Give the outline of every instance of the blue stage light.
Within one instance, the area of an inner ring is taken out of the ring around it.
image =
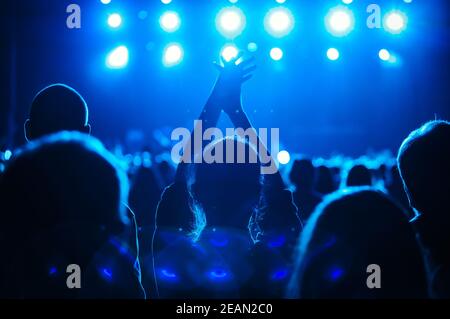
[[[270,10],[266,15],[264,21],[266,31],[271,35],[275,37],[281,37],[285,36],[290,33],[294,26],[294,19],[292,13],[286,8],[282,7],[278,7]]]
[[[7,161],[11,158],[12,154],[13,153],[9,150],[6,150],[3,155],[5,161]]]
[[[111,0],[100,0],[102,4],[108,5],[107,4],[111,3]]]
[[[384,61],[389,61],[389,60],[391,56],[389,51],[385,49],[381,49],[378,54],[380,59]]]
[[[109,15],[108,20],[108,25],[112,28],[116,28],[120,27],[122,23],[122,19],[121,15],[117,13],[112,13],[114,14]]]
[[[227,62],[236,57],[238,53],[239,52],[237,47],[235,45],[231,44],[228,44],[224,46],[221,52],[221,55]]]
[[[182,45],[180,45],[176,43],[172,43],[174,44],[170,44],[164,49],[163,58],[163,62],[164,66],[169,67],[174,66],[178,64],[183,60],[184,52],[181,46]]]
[[[393,10],[393,11],[387,13],[384,18],[384,26],[385,30],[391,33],[396,34],[401,33],[406,27],[407,23],[407,19],[406,15],[402,12],[397,10]]]
[[[332,35],[337,36],[344,36],[348,34],[353,30],[354,24],[354,18],[353,14],[351,10],[344,6],[339,6],[334,8],[330,9],[325,19],[325,24],[327,29]]]
[[[249,44],[248,42],[247,48],[249,52],[256,52],[258,49],[258,47],[256,43],[254,42],[250,42]]]
[[[270,56],[273,60],[278,61],[282,59],[283,55],[283,51],[279,48],[275,47],[277,48],[272,48],[270,51]]]
[[[107,57],[106,62],[107,67],[111,68],[112,69],[118,69],[126,67],[128,63],[129,57],[129,52],[127,47],[122,45],[114,49],[109,53]]]
[[[110,281],[112,280],[112,271],[108,268],[101,268],[101,273],[100,273],[101,275],[105,280]]]
[[[159,22],[162,29],[167,32],[174,32],[179,29],[181,22],[179,15],[176,12],[172,11],[166,11],[160,18]]]
[[[286,0],[276,0],[277,3],[282,4],[286,2]]]
[[[334,61],[338,59],[339,59],[340,54],[338,50],[335,48],[329,48],[327,51],[327,55],[328,59]]]
[[[245,27],[246,21],[245,16],[242,11],[238,8],[234,6],[224,8],[217,14],[216,19],[216,26],[219,32],[224,36],[228,38],[234,38],[240,34],[241,34]]]
[[[350,4],[354,1],[352,0],[343,0],[341,1],[345,4]]]
[[[286,150],[282,150],[277,154],[277,158],[279,163],[284,165],[289,163],[290,159],[290,155]]]
[[[171,0],[162,0],[160,1],[164,4],[169,4],[173,1]]]

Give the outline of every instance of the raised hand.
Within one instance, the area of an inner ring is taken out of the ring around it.
[[[239,52],[237,56],[227,61],[222,56],[221,63],[216,63],[214,64],[220,73],[214,88],[213,95],[217,98],[218,102],[223,110],[228,113],[237,108],[240,108],[240,103],[241,87],[243,83],[247,81],[252,77],[252,72],[257,68],[254,64],[254,58],[244,59],[243,56],[243,52]]]

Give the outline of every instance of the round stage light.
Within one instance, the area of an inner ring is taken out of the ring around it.
[[[343,0],[341,1],[345,4],[350,4],[354,1],[352,0]]]
[[[224,8],[217,14],[216,21],[216,26],[219,32],[224,36],[228,38],[233,38],[241,34],[246,25],[245,16],[242,11],[238,8],[233,6],[234,7],[228,7]]]
[[[173,1],[171,0],[162,0],[160,1],[164,4],[169,4]]]
[[[389,51],[385,49],[381,49],[378,54],[379,58],[384,61],[389,61],[389,60],[391,56]]]
[[[159,22],[162,29],[167,32],[174,32],[179,29],[181,22],[179,15],[176,12],[172,11],[166,11],[160,18]]]
[[[266,15],[264,21],[266,31],[271,35],[275,37],[281,37],[285,36],[290,33],[294,26],[294,19],[292,13],[286,8],[282,7],[278,7],[270,10]]]
[[[249,44],[248,42],[247,48],[249,52],[256,52],[258,49],[258,47],[256,43],[254,42],[250,42]]]
[[[114,14],[109,15],[108,20],[108,25],[112,28],[116,28],[120,27],[122,23],[122,19],[121,15],[117,13],[112,13]]]
[[[406,27],[407,22],[407,18],[405,14],[399,11],[394,10],[390,12],[385,15],[384,22],[384,26],[385,30],[391,33],[396,34],[397,34],[403,31]]]
[[[174,66],[178,64],[182,61],[184,54],[182,47],[178,44],[174,43],[169,45],[164,49],[163,58],[163,62],[164,66],[169,67]]]
[[[108,5],[107,4],[111,3],[111,0],[100,0],[102,4]]]
[[[238,55],[238,49],[235,45],[231,44],[227,44],[229,45],[224,46],[222,50],[221,51],[221,55],[227,62],[234,58]]]
[[[273,60],[277,61],[281,60],[283,56],[283,52],[280,48],[276,47],[277,48],[272,48],[270,51],[270,56]]]
[[[348,34],[353,30],[354,24],[354,17],[352,11],[347,8],[343,6],[339,6],[331,9],[328,13],[325,19],[326,28],[332,35],[337,36],[344,36]]]
[[[286,2],[286,0],[276,0],[277,3],[282,4]]]
[[[108,55],[106,60],[106,64],[108,68],[114,69],[118,69],[126,67],[128,63],[129,57],[129,52],[127,48],[127,47],[122,45],[112,50]]]
[[[290,154],[285,150],[281,150],[277,155],[278,162],[283,165],[288,164],[290,160]]]
[[[329,48],[327,51],[327,58],[330,60],[334,61],[338,59],[339,59],[340,54],[338,50],[335,48]]]

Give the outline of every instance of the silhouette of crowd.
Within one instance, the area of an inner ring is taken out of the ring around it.
[[[45,87],[33,100],[24,128],[27,144],[13,151],[12,156],[0,164],[0,241],[3,246],[3,257],[0,269],[0,298],[365,298],[450,298],[450,212],[448,204],[450,173],[450,123],[442,120],[430,121],[411,133],[399,148],[397,158],[385,156],[372,160],[367,157],[329,161],[299,155],[274,174],[262,174],[261,144],[239,136],[228,136],[203,145],[205,151],[223,151],[224,157],[237,159],[238,154],[230,154],[227,145],[244,151],[245,163],[198,163],[195,151],[176,166],[169,158],[146,149],[138,154],[128,155],[109,150],[98,140],[91,136],[87,104],[78,92],[62,83]],[[236,128],[254,129],[241,103],[241,85],[250,78],[254,69],[253,61],[239,57],[217,64],[219,76],[199,117],[203,124],[202,131],[215,127],[221,116],[227,116]],[[69,288],[67,266],[77,264],[81,272],[80,288]]]

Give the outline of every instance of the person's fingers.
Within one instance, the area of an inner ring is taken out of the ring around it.
[[[247,81],[251,78],[252,78],[252,76],[254,75],[251,74],[247,75],[243,77],[241,82],[243,83]]]
[[[228,63],[224,57],[222,55],[220,58],[223,65],[224,66]]]
[[[252,72],[257,68],[255,64],[252,65],[248,67],[243,69],[242,72],[245,75]]]
[[[214,67],[219,71],[222,71],[223,70],[223,66],[217,62],[215,62],[217,61],[213,62]]]
[[[253,56],[249,58],[242,61],[239,65],[240,67],[244,68],[250,64],[252,64],[255,60],[255,59]]]

